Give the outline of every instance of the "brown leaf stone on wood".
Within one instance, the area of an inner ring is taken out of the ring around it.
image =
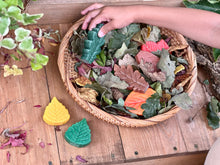
[[[112,94],[114,99],[117,100],[120,98],[123,98],[125,96],[118,90],[120,89],[115,88],[111,88]]]
[[[148,89],[149,85],[141,75],[139,71],[133,71],[133,69],[131,65],[125,66],[119,66],[115,64],[114,67],[115,75],[119,77],[120,79],[125,81],[125,82],[129,84],[128,90],[133,90],[137,92],[146,93],[144,92]]]

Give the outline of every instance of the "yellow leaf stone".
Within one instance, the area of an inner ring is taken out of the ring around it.
[[[68,111],[63,104],[58,101],[56,97],[53,97],[52,101],[51,102],[46,108],[43,116],[43,120],[49,125],[53,125],[55,126],[62,125],[66,123],[67,123],[70,118],[69,112]]]
[[[185,69],[186,68],[182,65],[178,65],[180,66],[177,66],[174,72],[176,74],[181,71]]]

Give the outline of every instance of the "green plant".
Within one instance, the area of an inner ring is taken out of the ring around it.
[[[18,56],[22,56],[23,55],[27,58],[29,59],[32,70],[35,71],[40,69],[44,66],[47,65],[49,59],[48,56],[38,53],[38,47],[37,49],[33,42],[33,38],[31,35],[31,31],[24,28],[23,29],[24,26],[36,23],[36,20],[40,19],[43,15],[44,14],[37,14],[31,15],[27,13],[23,12],[24,6],[24,4],[22,0],[0,0],[0,48],[4,48],[9,50],[13,50]],[[20,58],[19,58],[13,54],[9,55],[15,60],[20,60]]]
[[[220,0],[183,0],[183,4],[188,8],[193,8],[198,9],[205,10],[213,12],[220,14]],[[213,48],[213,56],[215,61],[217,61],[220,55],[220,49]]]

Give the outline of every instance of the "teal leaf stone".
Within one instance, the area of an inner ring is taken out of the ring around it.
[[[84,41],[84,48],[82,52],[82,56],[81,59],[83,62],[91,64],[96,58],[97,55],[100,54],[101,50],[101,47],[104,45],[105,41],[105,37],[98,37],[98,33],[101,28],[103,25],[104,24],[99,24],[95,27],[97,28],[94,28],[90,31],[88,33],[88,39]]]
[[[67,142],[72,145],[78,147],[83,147],[87,145],[91,142],[91,130],[90,130],[86,120],[85,118],[81,120],[81,121],[74,124],[70,127],[68,129],[65,133],[64,137]]]

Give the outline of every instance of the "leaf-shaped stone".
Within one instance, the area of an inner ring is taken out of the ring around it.
[[[120,49],[119,49],[115,52],[114,57],[118,58],[116,59],[120,59],[124,56],[124,52],[128,49],[125,43],[123,43]]]
[[[28,37],[26,38],[19,44],[19,48],[23,50],[27,50],[35,48],[34,47],[33,41],[32,37]]]
[[[70,144],[77,147],[83,147],[87,145],[91,142],[91,130],[90,130],[86,120],[85,118],[81,120],[81,121],[74,124],[70,127],[68,129],[65,133],[65,137],[64,135],[66,141]]]
[[[10,6],[8,9],[8,14],[11,18],[12,17],[16,20],[20,22],[23,20],[23,15],[22,17],[21,11],[18,7],[14,6]]]
[[[133,70],[132,66],[128,65],[129,66],[119,66],[115,64],[114,67],[115,75],[119,77],[120,79],[125,81],[125,82],[129,84],[129,85],[128,89],[133,90],[137,92],[145,93],[149,86],[149,84],[145,81],[144,76],[143,78],[138,70],[134,71]]]
[[[88,33],[88,38],[89,39],[85,40],[84,44],[84,48],[83,50],[81,59],[85,62],[90,64],[95,60],[97,55],[101,52],[101,47],[104,45],[105,41],[104,37],[99,38],[98,35],[98,33],[100,29],[103,25],[104,24],[98,24],[96,28],[94,28],[90,31]]]
[[[24,29],[24,28],[21,27],[15,30],[15,32],[16,38],[15,36],[16,41],[21,42],[22,41],[30,35],[31,31],[29,30]]]
[[[55,96],[46,108],[43,116],[43,120],[49,125],[53,125],[55,126],[62,125],[66,123],[67,123],[70,118],[69,112],[68,111],[63,104],[58,101],[56,97]]]
[[[0,34],[4,35],[3,36],[7,35],[9,31],[9,27],[10,23],[11,22],[9,17],[0,17]]]
[[[3,47],[10,50],[15,48],[16,46],[16,45],[13,39],[11,38],[4,38],[0,43],[0,47]]]

